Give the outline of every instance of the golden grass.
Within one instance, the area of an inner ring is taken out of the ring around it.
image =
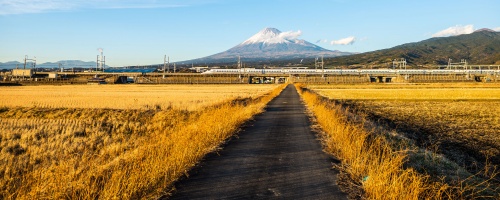
[[[500,101],[365,101],[358,102],[358,106],[365,111],[392,121],[407,124],[416,127],[424,128],[429,132],[439,135],[432,143],[440,143],[448,141],[453,141],[460,144],[468,149],[477,151],[485,157],[500,159]]]
[[[324,142],[326,146],[326,151],[333,154],[342,161],[342,167],[350,174],[352,179],[362,184],[365,192],[368,199],[418,199],[424,197],[431,197],[438,194],[429,194],[426,183],[427,177],[420,175],[412,169],[402,169],[407,155],[404,148],[398,149],[394,149],[382,136],[375,136],[363,128],[362,124],[356,124],[349,121],[346,114],[341,107],[323,99],[316,94],[297,86],[304,100],[324,132]]]
[[[377,89],[368,88],[366,89],[315,89],[320,95],[334,99],[341,100],[500,100],[500,88],[414,88],[406,89],[408,88],[391,89],[387,88]]]
[[[34,106],[48,108],[101,108],[124,109],[139,109],[159,107],[160,108],[174,108],[179,109],[194,110],[208,106],[218,104],[236,98],[258,97],[272,89],[275,85],[247,85],[230,84],[226,85],[73,85],[51,86],[30,86],[8,87],[2,88],[2,94],[0,97],[0,106],[13,107],[19,106],[26,107],[30,107]]]
[[[487,198],[500,198],[498,185],[494,180],[498,178],[498,159],[500,155],[500,98],[500,85],[496,84],[439,84],[405,85],[401,84],[387,85],[308,85],[307,87],[330,99],[329,104],[336,102],[344,105],[328,105],[320,101],[325,107],[332,106],[337,113],[346,108],[356,110],[352,112],[345,111],[337,116],[353,115],[366,121],[366,115],[377,118],[372,120],[390,121],[396,128],[403,129],[408,133],[403,134],[395,132],[378,133],[377,137],[386,135],[383,144],[372,145],[372,148],[388,148],[383,145],[388,142],[392,148],[391,152],[399,152],[407,157],[402,163],[415,169],[422,175],[417,175],[425,180],[422,186],[424,191],[418,198],[426,197],[458,199]],[[354,123],[360,129],[351,134],[356,138],[345,138],[345,140],[357,140],[364,137],[362,133],[367,128],[359,121]],[[490,161],[478,160],[474,163],[463,153],[480,155],[491,159]],[[402,170],[403,165],[397,164],[389,167],[381,171]],[[351,130],[351,124],[347,123],[344,127],[341,122],[331,122],[326,119],[326,123],[341,124],[337,125]],[[366,184],[363,184],[369,198],[380,198],[377,196],[371,196]],[[336,141],[331,143],[340,147],[343,141]],[[393,182],[397,184],[405,184],[405,180],[401,179],[401,183]],[[418,142],[407,138],[419,138]],[[443,152],[445,157],[436,152]],[[393,163],[392,159],[385,162]],[[370,151],[365,151],[360,157]],[[473,168],[478,170],[466,171]],[[430,175],[427,179],[424,174]]]
[[[252,98],[236,99],[190,111],[170,108],[129,109],[23,107],[4,107],[0,109],[0,140],[2,149],[0,155],[0,199],[124,199],[155,198],[168,193],[174,181],[186,174],[204,155],[217,149],[220,144],[235,133],[240,125],[262,110],[265,105],[281,91],[283,87],[272,86],[266,91],[268,95],[257,96],[252,93]],[[199,86],[192,86],[195,93]]]
[[[471,149],[476,149],[485,157],[495,158],[500,158],[500,86],[487,88],[467,87],[441,87],[445,85],[439,84],[440,88],[411,88],[415,85],[397,85],[392,87],[401,87],[397,89],[382,88],[348,89],[328,89],[324,86],[308,86],[308,88],[322,88],[320,89],[313,89],[323,96],[333,99],[340,100],[354,100],[357,107],[362,110],[373,115],[385,118],[391,121],[411,125],[415,127],[423,128],[439,136],[434,143],[440,143],[446,141],[456,141]]]

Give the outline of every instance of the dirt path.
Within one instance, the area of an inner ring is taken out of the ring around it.
[[[177,191],[170,199],[239,199],[262,198],[304,199],[347,199],[346,195],[340,191],[336,183],[337,178],[336,171],[331,170],[331,163],[336,162],[322,151],[320,143],[310,128],[310,122],[305,113],[305,106],[301,103],[300,98],[292,84],[290,85],[268,105],[266,112],[256,117],[255,122],[240,133],[238,138],[231,140],[218,155],[208,156],[202,164],[190,173],[190,177],[176,184]]]

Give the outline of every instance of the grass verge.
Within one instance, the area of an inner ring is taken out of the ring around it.
[[[336,105],[324,98],[298,85],[295,85],[305,102],[324,132],[323,139],[326,151],[336,156],[342,161],[340,167],[348,173],[354,181],[361,185],[365,193],[364,196],[369,199],[420,199],[437,198],[442,197],[447,189],[447,186],[443,184],[430,184],[428,181],[428,176],[422,175],[410,168],[405,169],[404,165],[408,155],[408,150],[406,145],[395,146],[385,139],[385,137],[376,135],[366,131],[362,124],[357,124],[350,121],[346,112],[340,105]]]
[[[374,122],[366,108],[348,106],[345,101],[331,100],[299,85],[296,85],[308,107],[312,112],[316,120],[323,130],[323,137],[326,151],[340,158],[342,162],[340,169],[347,172],[355,184],[361,186],[364,192],[364,197],[370,199],[499,199],[498,172],[494,161],[486,161],[484,168],[473,174],[444,156],[428,149],[423,149],[412,137],[396,131],[379,119]],[[433,123],[444,121],[432,119],[433,115],[420,118],[414,114],[402,119],[395,115],[397,119],[407,122],[416,120],[429,126],[436,127]],[[408,105],[404,103],[398,107],[404,110]],[[471,127],[475,126],[465,125]]]

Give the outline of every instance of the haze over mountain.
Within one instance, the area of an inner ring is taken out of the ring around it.
[[[496,32],[490,29],[480,29],[472,33],[446,37],[438,37],[432,38],[418,42],[405,44],[386,49],[347,56],[326,59],[324,64],[337,66],[356,65],[364,65],[368,67],[372,66],[381,67],[389,67],[394,59],[405,58],[410,66],[424,66],[447,65],[449,57],[454,62],[458,62],[462,59],[466,59],[469,64],[500,64],[500,32]]]
[[[298,39],[302,32],[282,32],[275,28],[265,28],[242,43],[226,51],[209,56],[197,59],[181,62],[178,63],[192,63],[196,64],[207,63],[216,63],[235,62],[240,55],[243,61],[273,61],[291,59],[313,58],[322,56],[327,57],[333,57],[345,55],[351,55],[352,53],[328,50],[313,44],[304,40]]]
[[[60,60],[62,61],[53,62],[37,63],[36,66],[38,68],[59,68],[59,62],[61,65],[61,67],[66,68],[95,68],[97,62],[93,61],[69,60]],[[16,61],[9,61],[11,62],[0,63],[0,69],[15,69],[16,67],[21,68],[25,67],[24,66],[24,61],[23,63]],[[30,68],[32,67],[32,63],[30,62],[26,64],[26,68]],[[106,65],[106,69],[110,66]]]

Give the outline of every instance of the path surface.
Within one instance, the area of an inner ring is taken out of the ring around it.
[[[239,138],[233,138],[218,155],[208,156],[194,172],[190,172],[190,177],[176,184],[177,192],[169,199],[239,199],[262,198],[304,199],[347,199],[346,195],[341,192],[336,184],[336,171],[330,169],[334,160],[322,152],[320,142],[310,128],[310,122],[305,113],[305,106],[301,103],[300,98],[292,84],[290,85],[268,105],[266,112],[256,117],[254,123],[239,134]]]

